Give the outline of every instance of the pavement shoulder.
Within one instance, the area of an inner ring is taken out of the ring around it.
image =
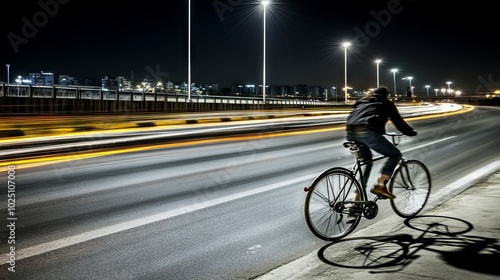
[[[393,215],[354,233],[339,242],[328,243],[303,257],[282,266],[256,279],[261,280],[294,280],[353,279],[491,279],[500,279],[500,271],[498,267],[500,260],[500,222],[497,205],[500,200],[500,160],[488,165],[491,169],[479,179],[470,181],[471,185],[450,196],[443,195],[434,199],[443,202],[431,204],[429,209],[416,218],[403,220],[399,217]]]

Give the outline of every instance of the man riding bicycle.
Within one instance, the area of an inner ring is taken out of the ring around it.
[[[359,141],[365,144],[360,147],[359,154],[363,161],[370,161],[373,157],[371,150],[388,157],[381,168],[377,183],[371,188],[371,193],[375,194],[380,198],[386,198],[393,199],[396,197],[388,191],[386,185],[402,156],[401,152],[397,147],[384,137],[386,123],[390,120],[399,131],[408,136],[416,136],[417,132],[403,119],[394,103],[388,99],[389,93],[387,87],[377,87],[371,95],[361,98],[354,104],[353,109],[347,118],[346,131],[346,139],[349,141]],[[370,163],[366,165],[364,178],[368,179],[373,165]]]

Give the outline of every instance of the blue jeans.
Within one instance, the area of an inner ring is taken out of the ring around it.
[[[368,130],[363,130],[359,131],[347,131],[346,139],[350,141],[357,141],[365,143],[360,149],[359,155],[365,162],[374,159],[371,150],[388,157],[380,169],[380,173],[390,177],[402,157],[400,150],[390,141],[383,135],[374,131]],[[372,164],[366,164],[364,172],[364,176],[365,180],[368,180],[372,168]]]

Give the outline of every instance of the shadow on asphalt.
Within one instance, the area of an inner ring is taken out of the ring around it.
[[[423,215],[404,220],[407,228],[403,229],[405,233],[383,236],[348,238],[327,244],[318,251],[318,256],[324,263],[338,267],[358,269],[372,269],[371,273],[384,273],[401,271],[407,266],[413,263],[418,258],[438,258],[446,265],[475,272],[493,275],[500,275],[498,267],[500,263],[500,246],[496,245],[497,239],[493,238],[469,235],[465,234],[474,228],[471,222],[452,217]]]

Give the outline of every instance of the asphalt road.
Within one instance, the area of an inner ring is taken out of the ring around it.
[[[15,209],[16,273],[7,272],[6,254],[2,254],[1,279],[251,279],[311,252],[326,244],[309,233],[303,217],[304,187],[320,172],[331,166],[350,166],[353,156],[340,145],[344,139],[344,130],[322,128],[305,131],[287,130],[271,134],[267,128],[260,133],[235,137],[221,136],[213,140],[201,139],[197,141],[169,142],[151,149],[140,148],[123,153],[109,153],[87,158],[68,153],[49,164],[16,166],[15,187],[16,200]],[[430,168],[433,179],[433,192],[466,174],[471,167],[478,168],[497,160],[500,156],[497,131],[500,108],[483,107],[464,114],[410,121],[419,133],[417,137],[404,139],[400,145],[405,157],[420,159]],[[389,205],[381,203],[379,215],[375,220],[392,215]],[[13,231],[3,226],[2,252],[10,252],[5,240]],[[3,220],[7,221],[7,200],[0,205]],[[1,182],[8,182],[7,173],[2,171]],[[1,192],[7,194],[6,183],[1,185]],[[364,223],[359,230],[370,224]]]

